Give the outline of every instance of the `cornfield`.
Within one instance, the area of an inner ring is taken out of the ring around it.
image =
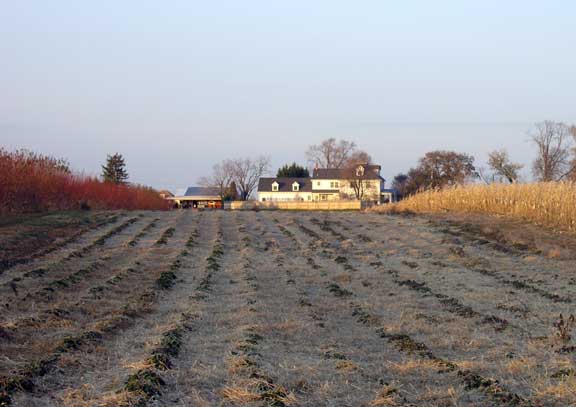
[[[458,212],[502,215],[525,220],[560,229],[576,230],[576,183],[568,182],[550,182],[550,183],[473,185],[457,186],[440,190],[432,190],[419,193],[391,206],[377,208],[383,211],[410,211],[418,213]]]

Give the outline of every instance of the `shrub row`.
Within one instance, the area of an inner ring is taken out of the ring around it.
[[[15,151],[9,151],[0,147],[0,215],[20,213],[28,213],[60,210],[83,209],[122,209],[135,210],[168,209],[167,202],[158,195],[157,191],[145,186],[116,184],[104,182],[97,178],[70,172],[65,161],[23,150]]]

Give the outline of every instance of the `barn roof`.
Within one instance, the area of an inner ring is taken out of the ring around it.
[[[194,187],[188,187],[185,193],[185,196],[218,196],[220,195],[220,191],[218,188],[208,187],[192,186]]]

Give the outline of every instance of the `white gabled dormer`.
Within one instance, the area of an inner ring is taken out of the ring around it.
[[[298,182],[294,182],[292,185],[292,191],[295,192],[299,192],[299,190],[300,186]]]
[[[364,167],[361,165],[359,165],[356,169],[356,176],[360,177],[364,176]]]
[[[274,192],[278,192],[279,190],[279,186],[278,182],[274,181],[272,184],[272,191]]]

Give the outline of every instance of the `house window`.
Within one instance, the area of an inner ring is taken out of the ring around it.
[[[335,186],[335,184],[332,180],[330,183],[330,188],[334,188]]]
[[[277,184],[276,182],[272,184],[272,191],[276,192],[280,189],[279,188],[278,182]]]
[[[356,176],[359,176],[360,177],[364,175],[364,167],[360,166],[358,168],[357,166],[356,172]]]
[[[299,184],[295,182],[296,183],[293,183],[292,187],[292,191],[296,192],[299,191]]]

